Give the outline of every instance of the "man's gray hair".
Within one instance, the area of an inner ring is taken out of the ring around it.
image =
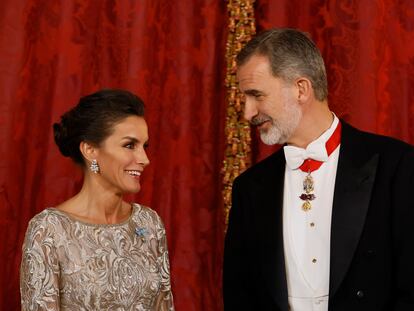
[[[240,52],[237,57],[237,65],[240,66],[246,63],[252,55],[262,55],[268,57],[271,67],[273,75],[286,81],[290,82],[301,76],[305,77],[311,81],[314,91],[316,99],[322,101],[326,99],[328,94],[328,85],[325,67],[323,59],[317,47],[307,34],[295,29],[283,28],[267,30],[253,38]]]

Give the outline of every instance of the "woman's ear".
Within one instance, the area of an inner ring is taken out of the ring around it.
[[[298,90],[298,98],[299,102],[307,102],[310,98],[313,93],[313,91],[312,84],[310,80],[304,77],[303,77],[296,79],[295,83]]]
[[[83,141],[80,144],[79,149],[80,147],[80,151],[83,156],[88,162],[92,162],[92,160],[97,159],[98,153],[99,155],[98,148],[87,142]]]

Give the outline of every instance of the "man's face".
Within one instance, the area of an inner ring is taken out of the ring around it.
[[[253,125],[257,126],[260,132],[260,136],[263,142],[268,145],[283,144],[289,141],[298,126],[302,116],[302,111],[298,101],[298,93],[293,83],[289,83],[272,75],[270,64],[267,57],[259,55],[252,55],[249,60],[238,69],[237,76],[241,92],[245,95],[245,102],[244,117]]]

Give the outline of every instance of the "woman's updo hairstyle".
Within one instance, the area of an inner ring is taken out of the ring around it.
[[[127,117],[132,116],[144,117],[144,103],[139,97],[125,90],[109,89],[105,89],[81,98],[77,106],[62,115],[60,123],[53,124],[54,135],[55,141],[60,151],[64,156],[72,158],[74,162],[84,166],[84,159],[80,151],[80,143],[84,141],[98,147],[108,136],[112,134],[113,126]]]

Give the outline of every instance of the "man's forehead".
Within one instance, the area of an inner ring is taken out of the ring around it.
[[[258,55],[252,55],[246,62],[240,66],[239,67],[237,71],[237,76],[240,78],[244,78],[245,76],[258,75],[262,75],[271,73],[271,69],[269,60],[266,56]]]
[[[271,76],[271,69],[269,61],[266,56],[258,55],[253,55],[242,65],[238,67],[237,74],[237,78],[238,82],[242,84],[252,82],[258,79]]]

